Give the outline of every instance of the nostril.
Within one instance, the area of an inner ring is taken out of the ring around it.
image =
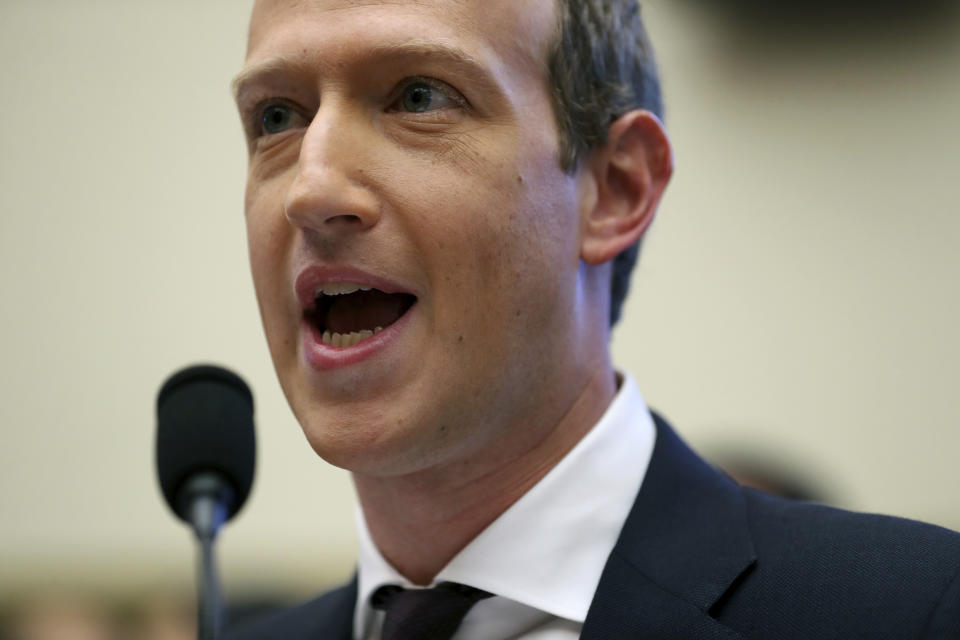
[[[345,224],[349,225],[362,224],[362,220],[359,216],[352,214],[340,214],[331,216],[325,220],[326,224]]]

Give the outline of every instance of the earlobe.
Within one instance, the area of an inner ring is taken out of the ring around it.
[[[597,186],[597,193],[593,205],[583,212],[581,244],[581,257],[587,264],[598,265],[611,260],[622,251],[639,240],[653,220],[659,201],[673,172],[673,159],[671,146],[663,125],[656,116],[646,111],[634,110],[617,119],[610,127],[607,144],[593,151],[583,168],[592,172]]]

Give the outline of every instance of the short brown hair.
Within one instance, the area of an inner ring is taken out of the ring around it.
[[[585,153],[606,143],[608,129],[617,118],[634,109],[646,109],[662,119],[663,109],[659,79],[653,53],[641,17],[639,0],[558,0],[559,33],[548,59],[555,114],[558,124],[562,167],[567,171],[574,171]],[[623,302],[629,289],[630,276],[639,254],[639,242],[621,252],[614,260],[611,287],[610,326],[614,325],[620,317]]]

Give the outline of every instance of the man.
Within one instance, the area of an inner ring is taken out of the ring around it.
[[[739,488],[701,462],[659,418],[651,417],[630,377],[613,372],[608,349],[610,326],[618,318],[632,262],[673,170],[671,147],[661,122],[655,72],[634,0],[260,0],[253,10],[246,66],[234,83],[251,153],[245,208],[253,275],[268,344],[282,387],[312,447],[321,457],[352,472],[359,500],[360,564],[356,581],[313,602],[240,632],[236,638],[483,638],[841,638],[960,637],[960,539],[953,533],[916,523],[856,515],[775,499]]]

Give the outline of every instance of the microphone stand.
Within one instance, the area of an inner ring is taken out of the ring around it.
[[[198,640],[216,640],[220,634],[222,628],[223,616],[222,601],[214,554],[214,537],[206,537],[199,539],[200,549],[200,560],[198,564],[197,586],[198,590]]]
[[[229,505],[233,497],[233,492],[227,482],[219,474],[212,472],[203,472],[191,477],[184,488],[182,499],[187,501],[187,514],[199,544],[197,570],[197,588],[198,606],[197,610],[198,632],[198,640],[217,640],[223,626],[223,606],[214,551],[214,543],[220,527],[226,522]]]

